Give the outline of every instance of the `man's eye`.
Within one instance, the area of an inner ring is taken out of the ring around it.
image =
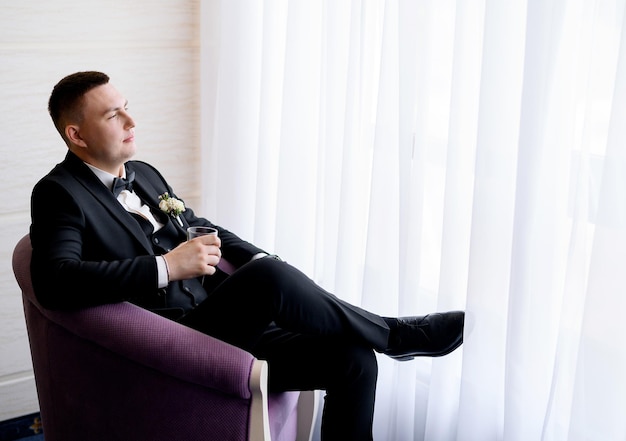
[[[112,119],[117,117],[118,115],[119,114],[115,114],[111,115],[108,119]]]

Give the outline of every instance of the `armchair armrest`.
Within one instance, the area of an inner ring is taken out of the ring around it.
[[[180,379],[246,399],[252,397],[249,385],[251,371],[255,358],[245,351],[127,302],[123,302],[73,311],[65,311],[61,312],[42,309],[41,312],[54,322],[80,337],[93,342],[128,359]]]

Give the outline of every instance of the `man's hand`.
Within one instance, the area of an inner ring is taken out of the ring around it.
[[[165,258],[169,272],[169,281],[183,280],[206,275],[213,275],[216,270],[215,266],[218,264],[221,258],[221,242],[218,236],[214,235],[204,235],[182,243],[174,249],[163,256]]]

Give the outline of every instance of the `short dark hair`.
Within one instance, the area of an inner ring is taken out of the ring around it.
[[[86,71],[84,72],[78,72],[67,76],[58,82],[54,87],[50,96],[48,104],[48,111],[56,128],[66,142],[68,142],[64,133],[66,124],[71,121],[81,122],[83,116],[82,111],[82,99],[85,94],[94,88],[109,83],[109,78],[105,73],[94,71]]]

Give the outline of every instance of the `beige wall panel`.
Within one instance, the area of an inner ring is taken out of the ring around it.
[[[0,357],[0,383],[3,377],[13,373],[32,369],[24,318],[21,293],[13,274],[11,260],[14,247],[20,238],[28,232],[29,219],[27,215],[17,216],[9,221],[4,218],[3,226],[0,230],[0,263],[0,305],[0,325],[2,329],[0,333],[0,353],[11,355]]]
[[[101,1],[89,0],[79,1],[75,0],[35,1],[3,1],[0,23],[0,40],[3,44],[16,43],[16,47],[31,45],[47,45],[56,49],[60,44],[76,46],[87,46],[113,44],[123,47],[146,45],[153,47],[162,47],[161,41],[179,42],[178,45],[196,37],[197,32],[196,19],[199,12],[199,1],[163,0],[158,1],[136,0],[130,2],[126,0]]]
[[[199,69],[199,0],[121,1],[34,0],[26,2],[3,2],[0,18],[0,101],[3,107],[3,116],[0,120],[1,143],[0,180],[2,191],[8,201],[0,211],[0,420],[36,411],[37,405],[20,292],[12,272],[11,257],[15,244],[27,232],[30,221],[30,194],[35,183],[65,156],[66,148],[47,115],[47,101],[53,85],[66,74],[81,70],[100,70],[109,74],[114,85],[128,98],[130,111],[137,123],[136,132],[138,151],[136,158],[152,163],[160,169],[179,195],[190,205],[198,205],[200,184]]]
[[[10,189],[14,203],[10,206],[11,211],[29,210],[28,201],[32,185],[63,158],[67,150],[62,140],[55,130],[46,110],[49,93],[56,82],[67,74],[79,70],[95,69],[108,72],[112,82],[128,99],[131,113],[135,119],[138,150],[136,158],[145,160],[160,168],[182,197],[195,196],[199,185],[199,127],[197,82],[197,52],[195,48],[182,49],[149,49],[119,57],[113,50],[100,51],[96,56],[87,52],[78,55],[30,52],[14,55],[0,66],[0,101],[8,111],[5,118],[0,119],[0,131],[4,134],[3,149],[5,160],[0,162],[0,174],[4,191]],[[57,67],[37,70],[36,65]]]
[[[0,215],[1,226],[0,233],[0,289],[0,421],[17,416],[35,412],[38,408],[32,370],[32,366],[23,310],[21,292],[14,277],[12,269],[12,255],[15,245],[28,230],[29,218],[28,213],[16,215]]]
[[[15,378],[9,379],[0,384],[0,421],[32,413],[37,412],[39,409],[34,378],[31,372]]]

